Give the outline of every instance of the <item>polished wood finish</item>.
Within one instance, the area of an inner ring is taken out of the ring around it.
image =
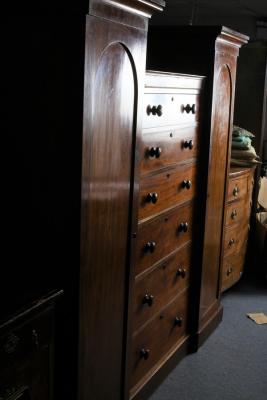
[[[201,98],[204,77],[148,71],[146,75],[145,86],[145,102],[143,106],[143,127],[140,148],[140,179],[138,223],[134,271],[135,277],[132,294],[132,320],[131,329],[132,339],[130,369],[130,399],[146,398],[147,388],[153,386],[163,375],[162,370],[166,372],[174,359],[182,356],[187,348],[190,336],[187,320],[192,321],[191,309],[192,305],[191,297],[192,289],[191,284],[197,269],[193,255],[197,247],[195,220],[196,217],[200,176],[198,171],[200,150],[199,145],[200,134]]]
[[[139,214],[138,216],[140,220],[147,218],[160,212],[167,208],[180,204],[193,198],[196,190],[196,166],[190,163],[188,164],[180,165],[175,168],[169,168],[143,178],[140,183],[139,200]]]
[[[190,243],[188,243],[178,250],[174,251],[171,255],[167,257],[162,261],[154,265],[154,267],[136,278],[133,293],[133,329],[136,330],[149,319],[155,315],[164,305],[170,302],[173,297],[181,290],[189,285],[191,269],[191,248]],[[153,297],[153,301],[151,305],[144,303],[144,297],[148,294]]]
[[[197,137],[198,125],[187,127],[181,127],[173,129],[168,127],[159,131],[155,130],[156,131],[149,130],[149,132],[142,135],[141,148],[140,152],[141,154],[141,166],[140,164],[141,174],[149,173],[150,171],[175,164],[180,161],[188,160],[190,158],[195,158],[198,152],[198,146]],[[159,148],[161,151],[159,156],[151,156],[150,153],[151,148],[155,149]]]
[[[124,0],[120,1],[101,1],[93,0],[90,4],[90,13],[86,20],[84,115],[82,168],[81,249],[80,300],[79,369],[79,399],[84,400],[88,398],[117,400],[127,397],[127,376],[125,376],[125,365],[127,361],[127,328],[128,296],[130,296],[131,274],[131,247],[135,244],[134,232],[136,232],[136,208],[138,181],[135,177],[135,152],[141,128],[142,107],[142,97],[145,67],[146,40],[148,19],[155,10],[162,10],[162,5],[157,2]]]
[[[248,41],[248,37],[224,27],[154,27],[150,29],[148,45],[148,53],[147,66],[151,68],[207,75],[206,97],[203,124],[207,137],[202,139],[204,152],[202,160],[202,185],[203,197],[207,196],[207,202],[204,212],[199,217],[199,224],[205,226],[200,246],[203,250],[201,258],[201,285],[199,295],[195,297],[196,305],[199,311],[198,322],[195,327],[196,333],[196,343],[202,342],[201,336],[206,337],[205,330],[209,331],[213,319],[218,321],[217,315],[221,315],[219,299],[220,295],[220,270],[223,240],[224,207],[227,190],[227,179],[228,174],[235,88],[236,65],[239,48]]]
[[[134,394],[138,388],[137,384],[142,385],[149,379],[154,370],[158,369],[158,364],[162,362],[162,358],[165,359],[170,355],[168,354],[172,352],[179,346],[180,341],[184,339],[187,332],[188,302],[188,291],[184,290],[169,304],[158,313],[153,320],[143,326],[143,328],[136,332],[133,337],[133,353],[131,370],[132,368],[132,379],[131,383],[132,389],[131,393]],[[149,353],[147,358],[142,357],[140,353],[142,349],[146,349]]]
[[[250,227],[250,217],[252,202],[252,197],[254,182],[255,167],[232,167],[230,170],[228,188],[228,194],[225,207],[225,216],[224,239],[223,257],[221,277],[221,292],[229,288],[239,280],[244,270],[246,253]]]
[[[136,252],[137,254],[136,258],[135,273],[138,274],[176,249],[190,240],[192,236],[193,210],[192,203],[187,203],[168,212],[159,215],[139,225],[138,227]],[[154,249],[151,251],[146,246],[150,241],[155,243]],[[188,224],[186,231],[182,230],[180,226],[183,222]]]

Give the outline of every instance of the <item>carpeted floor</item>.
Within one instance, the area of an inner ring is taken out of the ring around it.
[[[148,400],[267,400],[267,324],[258,325],[246,317],[246,312],[267,312],[267,283],[262,280],[256,280],[249,278],[242,278],[240,282],[222,295],[222,302],[224,310],[223,321],[198,351],[184,358]]]

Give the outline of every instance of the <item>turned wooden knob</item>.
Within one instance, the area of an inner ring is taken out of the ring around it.
[[[233,195],[236,196],[237,196],[237,195],[239,191],[239,189],[236,185],[233,190]]]
[[[142,359],[147,360],[149,357],[150,350],[148,349],[144,349],[143,347],[140,351],[140,358],[144,358]]]
[[[146,294],[143,299],[142,303],[145,304],[147,304],[150,308],[153,304],[154,300],[154,296],[150,294]]]
[[[191,107],[190,104],[187,104],[185,107],[182,103],[181,110],[182,114],[185,110],[186,113],[188,113],[192,112],[192,114],[195,114],[196,110],[195,104],[191,104],[193,105]]]
[[[155,249],[156,245],[156,243],[154,241],[150,241],[146,243],[144,248],[146,252],[148,252],[153,253]]]
[[[182,188],[190,189],[192,186],[192,182],[189,180],[183,180],[182,184]]]
[[[189,226],[188,222],[181,222],[178,229],[179,229],[180,232],[187,232],[188,230],[188,226]]]
[[[186,269],[182,268],[178,268],[177,273],[176,271],[176,276],[179,277],[185,278],[186,274]]]
[[[177,326],[181,327],[183,323],[183,318],[181,317],[175,317],[174,321],[174,325]]]
[[[158,194],[155,192],[151,193],[148,193],[146,199],[146,200],[148,203],[152,203],[155,204],[158,200]]]
[[[191,151],[193,148],[194,144],[192,139],[188,140],[190,141],[186,140],[183,142],[183,147],[185,148],[189,148]]]
[[[151,147],[148,151],[148,153],[149,157],[154,158],[154,157],[159,158],[162,152],[162,149],[159,147]]]
[[[231,246],[235,243],[235,239],[233,238],[232,237],[229,241],[229,246]]]
[[[147,108],[147,114],[150,115],[150,114],[159,116],[160,117],[163,113],[162,109],[162,105],[155,106],[154,104],[154,106],[148,105]]]
[[[234,219],[237,217],[237,213],[236,209],[234,209],[231,214],[231,218]]]

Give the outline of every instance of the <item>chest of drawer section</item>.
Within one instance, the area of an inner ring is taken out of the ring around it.
[[[137,240],[134,271],[135,279],[133,287],[132,314],[132,341],[133,345],[131,379],[132,393],[153,374],[159,363],[163,364],[188,336],[187,326],[190,288],[190,282],[193,272],[192,260],[194,224],[194,211],[197,198],[198,162],[200,138],[200,128],[199,119],[203,78],[183,75],[156,73],[148,73],[146,77],[145,90],[145,101],[143,113],[143,128],[140,148],[140,183]]]
[[[222,291],[227,289],[237,282],[242,274],[244,265],[249,229],[249,222],[251,206],[251,200],[253,185],[253,180],[254,168],[231,168],[229,178],[227,199],[225,209],[225,219],[222,268]]]

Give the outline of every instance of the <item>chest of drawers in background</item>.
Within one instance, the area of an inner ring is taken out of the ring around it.
[[[222,276],[222,291],[223,291],[229,288],[239,280],[243,271],[247,246],[247,242],[249,230],[249,224],[253,183],[254,183],[253,179],[255,168],[234,167],[230,169],[228,188],[228,193],[225,212],[226,213],[225,220],[223,253]]]
[[[147,72],[146,76],[143,126],[140,156],[140,181],[137,247],[133,296],[131,382],[131,399],[161,367],[188,339],[188,314],[190,298],[190,277],[193,273],[192,258],[193,245],[192,240],[195,203],[197,197],[198,147],[199,137],[200,95],[204,77],[162,73]]]

